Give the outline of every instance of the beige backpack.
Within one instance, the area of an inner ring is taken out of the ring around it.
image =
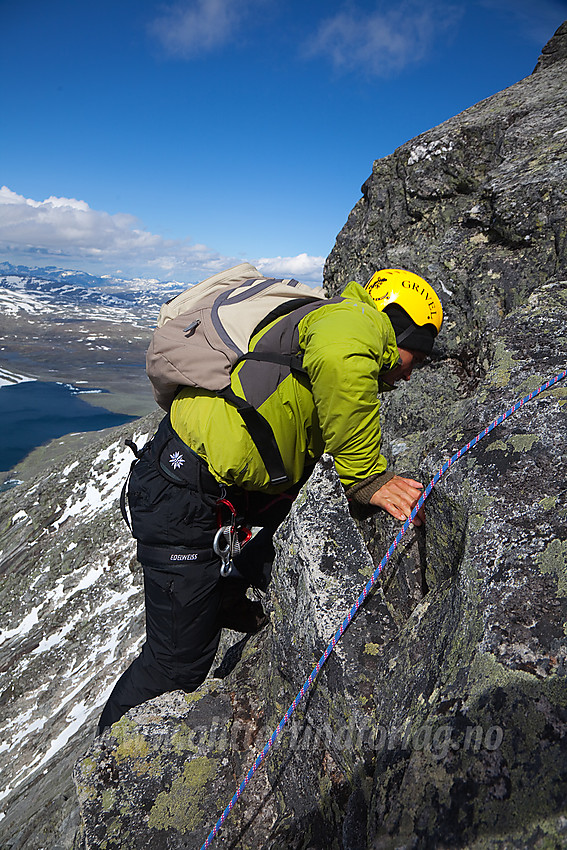
[[[264,277],[250,263],[242,263],[205,280],[173,298],[163,306],[147,353],[146,370],[152,384],[156,401],[164,410],[168,410],[180,386],[198,387],[215,392],[237,407],[266,463],[273,484],[283,477],[270,460],[272,472],[265,457],[267,441],[275,444],[270,426],[252,406],[232,393],[230,386],[231,372],[237,362],[247,355],[250,339],[258,330],[276,318],[287,314],[304,305],[327,299],[322,287],[311,288],[293,279],[273,279]],[[282,357],[281,353],[274,353],[273,358]]]

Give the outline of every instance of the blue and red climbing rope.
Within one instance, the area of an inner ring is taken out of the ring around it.
[[[431,492],[445,472],[467,452],[526,403],[567,376],[566,369],[517,402],[507,411],[496,419],[473,439],[455,453],[442,467],[426,487],[411,513],[349,612],[333,636],[325,651],[309,675],[263,749],[250,769],[203,844],[201,850],[210,847],[215,837],[248,784],[265,759],[275,742],[315,680],[327,660],[374,586],[378,578],[420,509]]]

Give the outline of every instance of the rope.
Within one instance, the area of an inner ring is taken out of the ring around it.
[[[442,467],[427,486],[387,552],[367,583],[349,612],[333,636],[325,651],[311,672],[268,741],[213,828],[200,849],[205,850],[209,847],[244,790],[266,757],[302,699],[311,687],[328,658],[371,591],[386,564],[398,546],[402,538],[411,525],[412,521],[444,473],[468,451],[526,403],[567,376],[567,370],[564,371],[515,403],[510,409],[493,421],[490,425],[454,454]]]

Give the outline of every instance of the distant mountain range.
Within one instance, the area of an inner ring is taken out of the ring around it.
[[[0,266],[0,289],[21,293],[25,292],[39,296],[45,296],[59,302],[96,305],[107,307],[130,308],[134,305],[146,311],[151,311],[155,319],[162,303],[170,297],[190,285],[174,281],[166,281],[139,279],[122,279],[109,276],[98,277],[82,271],[61,269],[56,267],[29,267],[2,262]]]
[[[104,276],[98,277],[82,271],[62,269],[54,266],[44,267],[30,267],[19,265],[14,265],[8,262],[2,262],[0,265],[0,274],[14,275],[22,277],[31,277],[54,281],[61,283],[64,282],[88,287],[101,286],[105,286],[113,282],[119,282],[119,280],[108,276]]]

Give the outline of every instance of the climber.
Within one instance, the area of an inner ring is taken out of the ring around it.
[[[288,512],[294,497],[323,451],[331,454],[349,501],[382,509],[404,522],[422,493],[422,484],[388,470],[380,450],[379,395],[406,380],[430,352],[442,324],[442,305],[430,284],[411,272],[390,269],[376,272],[365,287],[351,281],[340,297],[321,302],[275,319],[252,337],[249,350],[255,353],[292,350],[294,340],[302,354],[305,374],[297,374],[281,364],[246,358],[232,371],[231,388],[257,408],[271,425],[288,477],[287,485],[274,486],[236,409],[213,392],[187,387],[181,388],[152,440],[140,451],[131,476],[128,494],[134,534],[138,540],[138,558],[143,565],[146,603],[146,640],[141,652],[117,682],[99,721],[99,734],[132,707],[170,690],[193,691],[203,682],[213,662],[222,628],[254,633],[267,622],[261,603],[245,596],[248,586],[266,590],[274,553],[271,535]],[[223,562],[227,577],[219,571],[219,526],[228,529],[220,543],[235,544]],[[262,528],[249,542],[244,542],[244,525]],[[413,520],[416,526],[425,521],[422,509]]]

